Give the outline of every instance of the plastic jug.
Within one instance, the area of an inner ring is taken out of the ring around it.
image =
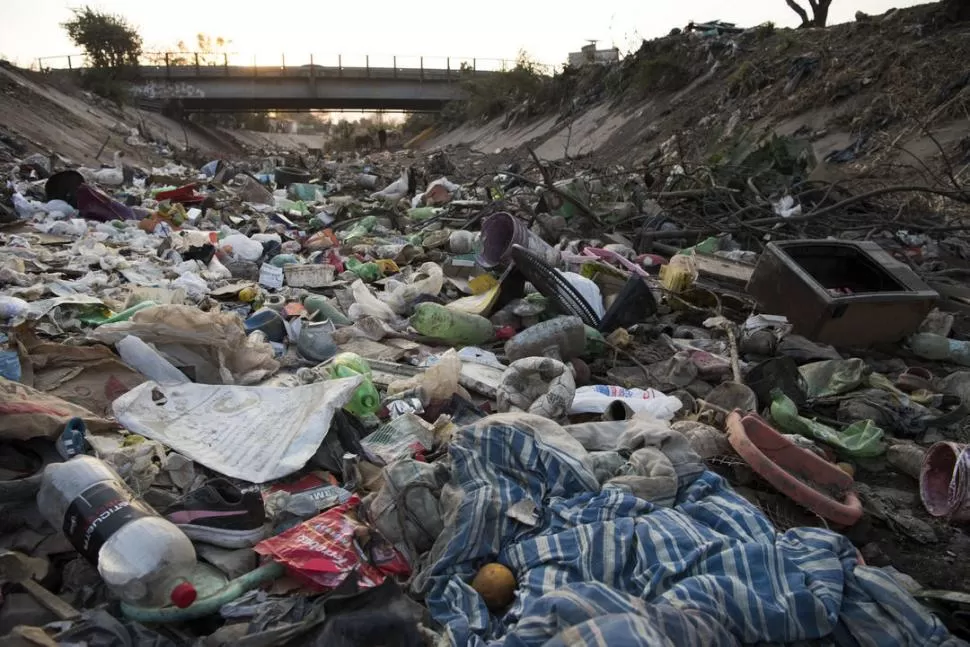
[[[53,527],[61,529],[81,555],[95,566],[109,588],[125,601],[138,606],[159,607],[171,604],[181,608],[189,607],[196,600],[196,590],[187,578],[196,564],[196,554],[191,541],[181,530],[136,498],[121,479],[108,465],[93,457],[82,455],[65,462],[48,465],[37,497],[38,507]]]
[[[483,317],[450,309],[437,303],[425,302],[417,305],[410,319],[410,323],[420,334],[452,344],[469,345],[479,345],[494,339],[494,330],[490,321]]]
[[[366,361],[358,355],[353,353],[341,353],[335,357],[333,361],[327,368],[327,374],[332,378],[343,378],[358,375],[364,376],[364,381],[355,391],[352,398],[344,408],[355,415],[363,417],[374,414],[380,406],[379,394],[372,380],[372,372]]]

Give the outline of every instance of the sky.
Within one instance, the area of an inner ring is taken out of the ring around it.
[[[231,63],[270,65],[300,65],[309,63],[311,54],[318,65],[336,64],[336,54],[343,54],[343,65],[363,65],[363,55],[370,54],[372,66],[392,66],[392,56],[398,55],[398,66],[417,66],[420,55],[425,57],[425,67],[445,66],[445,57],[478,59],[482,68],[491,65],[486,59],[513,59],[524,49],[534,61],[558,66],[589,40],[597,40],[600,48],[615,46],[625,53],[636,49],[641,39],[660,36],[693,20],[700,22],[718,19],[749,27],[769,20],[780,26],[797,26],[799,20],[783,0],[616,0],[609,2],[495,0],[470,6],[458,0],[372,0],[353,2],[330,2],[318,0],[276,0],[272,2],[229,3],[207,0],[151,2],[123,0],[91,0],[88,4],[96,9],[122,15],[142,33],[145,51],[172,51],[179,40],[193,43],[198,32],[230,39],[228,51],[238,54]],[[0,56],[27,67],[40,58],[79,53],[60,26],[82,2],[68,0],[0,0]],[[924,0],[833,0],[829,23],[852,21],[857,10],[876,15],[892,8],[921,4]],[[66,67],[66,59],[49,59],[44,66]]]

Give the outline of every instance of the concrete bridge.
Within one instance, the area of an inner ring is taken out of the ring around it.
[[[461,80],[495,74],[491,71],[475,70],[466,65],[460,69],[451,69],[450,64],[444,69],[386,67],[332,67],[316,65],[264,67],[205,65],[140,66],[138,78],[132,82],[131,92],[138,99],[157,104],[162,103],[169,110],[188,112],[335,109],[422,111],[439,110],[448,102],[465,98]]]

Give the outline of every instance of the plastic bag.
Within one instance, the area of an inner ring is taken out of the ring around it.
[[[849,455],[857,457],[873,457],[881,455],[887,450],[883,440],[884,432],[871,420],[858,420],[840,432],[819,422],[799,416],[797,407],[792,400],[779,391],[774,393],[770,411],[772,420],[782,432],[813,438],[838,448]]]
[[[629,406],[635,412],[646,412],[661,420],[670,420],[683,406],[678,398],[666,395],[653,389],[625,389],[619,386],[594,385],[577,388],[569,413],[573,414],[584,413],[603,413],[614,401],[621,401]]]
[[[427,262],[420,266],[417,272],[411,275],[406,282],[393,279],[387,280],[386,291],[378,297],[390,306],[397,314],[402,315],[406,313],[411,303],[420,295],[428,295],[435,296],[441,291],[444,281],[443,270],[437,263]]]
[[[462,363],[455,349],[450,349],[440,357],[439,361],[424,372],[407,379],[395,381],[388,385],[387,394],[392,395],[414,388],[421,387],[424,391],[429,401],[442,401],[448,399],[460,389],[459,380],[461,373]]]
[[[348,310],[349,318],[355,321],[368,316],[389,322],[397,320],[398,316],[392,308],[375,297],[363,281],[358,279],[350,286],[355,300]]]
[[[221,251],[231,254],[234,259],[254,262],[260,259],[263,254],[263,246],[261,243],[254,241],[242,234],[233,234],[219,241],[218,246]]]
[[[309,583],[325,590],[336,589],[352,573],[356,573],[358,589],[369,589],[380,585],[387,576],[407,576],[411,570],[404,557],[381,537],[347,514],[361,502],[356,495],[345,504],[332,509],[294,527],[275,537],[263,541],[255,547],[256,552],[285,565],[290,573]]]
[[[272,347],[267,344],[248,344],[242,322],[237,315],[230,313],[204,312],[193,306],[165,305],[139,311],[127,322],[103,325],[91,333],[91,337],[105,343],[114,344],[130,334],[155,345],[158,351],[196,382],[206,384],[251,384],[260,382],[276,372],[280,365],[275,361]]]

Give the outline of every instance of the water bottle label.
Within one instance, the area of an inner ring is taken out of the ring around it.
[[[97,565],[100,549],[109,538],[123,526],[132,521],[145,517],[155,517],[153,510],[145,504],[132,498],[132,494],[119,485],[108,482],[102,482],[92,486],[75,498],[65,513],[63,528],[65,535],[80,554],[93,565]]]

